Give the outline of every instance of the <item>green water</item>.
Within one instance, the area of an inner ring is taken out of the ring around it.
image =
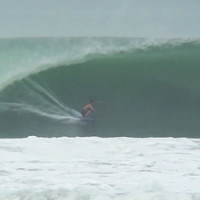
[[[80,111],[85,104],[91,99],[99,100],[103,102],[94,106],[97,111],[89,116],[96,120],[95,131],[81,131],[85,128],[84,126],[64,124],[58,121],[49,120],[40,116],[29,113],[27,119],[27,114],[20,113],[20,117],[10,111],[8,119],[1,122],[1,127],[5,133],[9,130],[10,135],[16,134],[16,129],[20,128],[18,135],[20,137],[20,131],[25,130],[23,134],[27,135],[31,134],[29,128],[31,126],[34,134],[43,135],[64,135],[75,136],[96,135],[105,137],[118,136],[145,137],[199,137],[200,97],[199,89],[200,83],[199,77],[200,73],[199,63],[200,65],[200,46],[196,43],[184,43],[178,46],[166,45],[158,47],[150,47],[143,50],[125,51],[121,51],[108,55],[90,55],[87,60],[81,63],[68,65],[62,65],[28,76],[44,88],[48,87],[53,95],[66,106],[75,110]],[[13,102],[17,99],[23,99],[26,95],[27,90],[22,89],[27,82],[23,79],[8,87],[1,93],[2,98]],[[16,127],[15,131],[6,125],[8,121]],[[3,112],[3,118],[9,114]],[[31,86],[28,91],[31,93]],[[28,126],[30,122],[34,124]],[[38,94],[34,94],[36,98]],[[26,129],[22,128],[26,125]],[[32,98],[33,103],[35,98]]]

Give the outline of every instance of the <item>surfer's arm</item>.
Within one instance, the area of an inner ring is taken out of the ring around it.
[[[102,101],[95,101],[95,103],[102,103]]]
[[[92,111],[96,111],[92,105],[90,108]]]

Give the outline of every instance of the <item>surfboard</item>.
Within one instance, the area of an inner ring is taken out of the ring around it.
[[[85,117],[79,117],[80,122],[81,121],[88,122],[94,122],[95,120],[91,118]]]

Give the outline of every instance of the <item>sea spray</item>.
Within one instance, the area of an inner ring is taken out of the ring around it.
[[[69,108],[58,100],[57,98],[46,89],[37,83],[33,81],[30,79],[26,79],[26,83],[23,91],[26,96],[22,95],[22,98],[16,99],[15,98],[15,102],[1,102],[0,105],[1,110],[7,111],[24,112],[32,113],[36,114],[40,116],[47,117],[56,120],[68,120],[72,122],[77,121],[79,116],[81,116],[80,112],[77,111]]]

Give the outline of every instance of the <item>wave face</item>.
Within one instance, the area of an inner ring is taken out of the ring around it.
[[[0,99],[0,111],[1,119],[0,126],[1,137],[22,137],[30,135],[47,136],[85,136],[96,135],[104,137],[122,136],[139,137],[166,137],[199,137],[200,97],[199,93],[200,89],[200,66],[200,41],[175,39],[167,40],[157,40],[128,38],[22,38],[20,39],[0,39],[0,82],[1,86]],[[92,125],[88,123],[79,123],[81,108],[91,99],[96,99],[103,102],[94,106],[98,111],[90,116],[95,119],[96,123]]]

